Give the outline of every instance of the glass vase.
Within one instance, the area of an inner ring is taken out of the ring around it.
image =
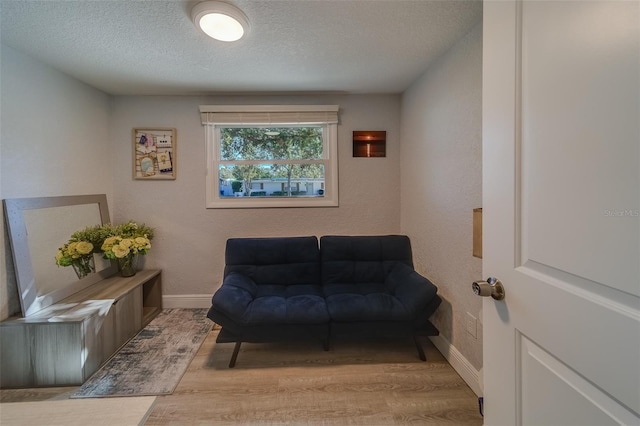
[[[83,278],[90,274],[95,272],[95,263],[93,255],[89,257],[81,257],[73,261],[72,264],[73,269],[79,279]]]
[[[121,276],[125,277],[129,277],[135,275],[137,271],[137,268],[139,255],[137,254],[130,254],[122,258],[117,258],[118,269]]]

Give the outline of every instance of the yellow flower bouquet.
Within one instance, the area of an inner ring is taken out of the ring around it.
[[[55,257],[55,261],[58,266],[67,267],[71,265],[80,280],[91,273],[95,272],[95,268],[94,253],[100,253],[100,247],[107,234],[106,230],[100,225],[85,228],[72,234],[68,242],[58,249]]]
[[[101,253],[103,258],[116,260],[120,271],[123,276],[130,276],[136,274],[138,255],[145,255],[151,248],[150,240],[153,238],[154,230],[144,224],[140,225],[132,221],[115,226],[110,224],[90,226],[80,231],[73,233],[68,242],[58,249],[55,259],[57,266],[72,266],[77,275],[81,279],[95,271],[94,253]]]
[[[144,225],[139,225],[132,221],[116,226],[105,225],[108,227],[110,236],[105,239],[101,246],[101,249],[105,258],[116,260],[120,271],[123,276],[131,276],[136,273],[138,256],[146,254],[150,250],[151,246],[150,240],[153,238],[153,229]]]
[[[55,258],[57,266],[73,266],[74,270],[78,276],[78,278],[82,278],[90,273],[95,272],[95,265],[93,255],[93,250],[94,246],[90,242],[84,241],[70,241],[58,250]]]

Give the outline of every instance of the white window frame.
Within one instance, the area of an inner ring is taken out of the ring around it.
[[[337,117],[339,106],[335,105],[200,105],[200,111],[205,134],[207,166],[206,183],[206,208],[271,208],[294,207],[335,207],[339,206],[338,181],[338,156]],[[319,126],[323,128],[323,163],[325,174],[325,188],[323,197],[220,197],[218,174],[220,162],[220,129],[225,127],[296,126],[300,125]]]

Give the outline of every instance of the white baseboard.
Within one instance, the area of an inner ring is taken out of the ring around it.
[[[171,309],[174,308],[189,308],[193,309],[200,308],[210,308],[212,295],[203,294],[194,294],[190,295],[163,295],[162,298],[163,308]]]
[[[467,384],[477,396],[482,396],[483,392],[482,387],[482,380],[481,373],[473,367],[469,361],[447,340],[441,336],[431,336],[430,339],[434,345]]]

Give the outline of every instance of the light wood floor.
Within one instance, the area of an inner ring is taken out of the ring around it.
[[[242,424],[279,425],[390,425],[409,424],[432,425],[482,425],[482,419],[478,412],[476,396],[427,339],[423,340],[428,362],[420,362],[412,341],[362,342],[334,341],[330,352],[323,351],[321,344],[243,344],[234,370],[227,367],[234,344],[215,344],[216,331],[212,330],[173,394],[157,398],[146,425],[229,425]],[[68,398],[77,387],[18,390],[2,390],[0,402],[47,400]]]

